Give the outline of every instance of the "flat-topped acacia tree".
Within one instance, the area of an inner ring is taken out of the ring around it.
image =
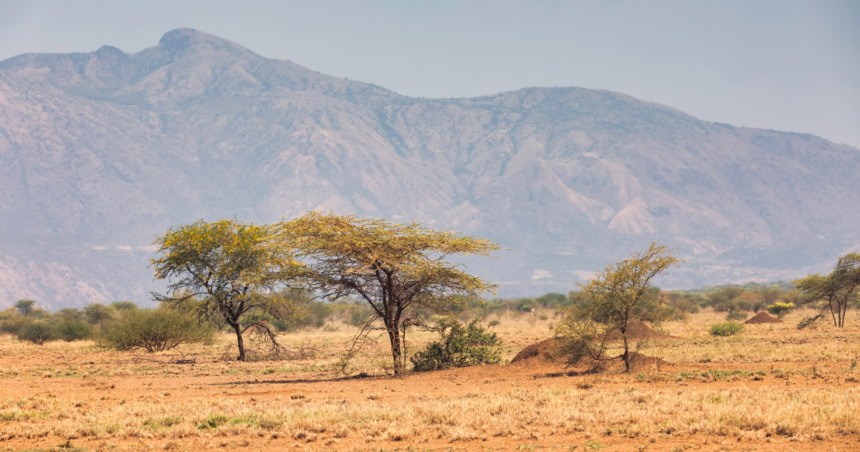
[[[329,299],[353,296],[365,301],[371,306],[374,318],[382,319],[389,338],[395,374],[400,374],[405,370],[401,326],[409,310],[420,308],[441,312],[453,305],[461,303],[461,296],[477,297],[494,291],[498,286],[464,272],[460,265],[444,260],[453,255],[489,255],[501,247],[489,240],[426,228],[417,223],[399,224],[380,219],[359,219],[354,216],[342,216],[310,212],[304,216],[276,225],[281,240],[295,247],[297,257],[304,260],[308,287]]]
[[[816,318],[823,316],[825,309],[830,311],[834,326],[844,327],[848,306],[852,299],[858,296],[858,289],[860,289],[860,253],[850,253],[839,258],[833,272],[823,276],[818,274],[810,275],[805,278],[794,281],[797,289],[806,296],[806,303],[821,300],[828,302]]]
[[[278,347],[274,334],[266,322],[247,318],[246,314],[265,313],[283,319],[297,315],[298,309],[291,298],[281,296],[283,289],[301,273],[301,265],[294,260],[289,249],[273,238],[270,226],[240,223],[232,220],[224,220],[208,223],[201,220],[192,224],[169,229],[165,235],[154,241],[160,255],[150,261],[157,279],[168,280],[168,296],[153,293],[154,300],[173,306],[191,305],[193,311],[202,319],[220,318],[236,332],[239,362],[247,358],[242,334],[251,328],[266,335],[274,347]]]

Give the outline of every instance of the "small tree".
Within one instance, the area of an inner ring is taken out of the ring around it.
[[[630,356],[628,330],[631,320],[658,322],[671,318],[672,313],[669,309],[649,308],[645,303],[653,278],[664,273],[672,266],[676,266],[682,261],[674,257],[668,248],[652,243],[647,251],[635,253],[627,259],[608,266],[604,271],[586,284],[577,284],[581,290],[580,295],[585,301],[573,305],[566,310],[566,316],[555,331],[560,344],[560,353],[568,356],[568,363],[572,365],[587,357],[599,361],[605,360],[605,348],[611,334],[620,334],[624,349],[623,356],[626,371],[630,371]]]
[[[823,314],[825,310],[829,310],[835,327],[844,327],[845,318],[849,302],[855,297],[860,286],[860,253],[851,253],[839,258],[833,271],[824,277],[818,274],[808,276],[802,279],[794,281],[797,289],[805,295],[804,299],[806,303],[822,300],[826,302],[821,312]]]
[[[406,370],[401,330],[408,311],[420,308],[440,313],[449,313],[450,307],[463,303],[461,296],[477,297],[481,294],[493,291],[497,286],[462,271],[457,264],[446,262],[446,258],[453,255],[486,255],[501,248],[488,240],[425,228],[418,223],[396,224],[380,219],[360,220],[353,216],[326,215],[313,212],[278,226],[282,240],[295,245],[299,256],[307,261],[309,286],[331,300],[352,296],[365,301],[372,309],[372,315],[365,326],[369,326],[373,320],[381,319],[388,335],[396,375]]]
[[[242,333],[252,328],[266,337],[274,347],[279,347],[269,323],[250,313],[268,314],[278,319],[293,318],[298,312],[291,298],[282,297],[278,289],[300,273],[300,266],[295,263],[287,247],[273,241],[269,227],[224,220],[209,223],[202,221],[170,230],[154,242],[160,255],[151,261],[156,278],[170,281],[167,296],[153,293],[155,300],[173,306],[192,305],[196,314],[202,319],[220,318],[236,333],[239,361],[244,361],[247,357]]]
[[[23,316],[29,316],[33,312],[35,304],[35,300],[23,299],[17,301],[14,305]]]
[[[767,307],[768,312],[775,315],[779,318],[781,318],[788,312],[796,306],[792,303],[786,303],[778,302],[768,306]]]

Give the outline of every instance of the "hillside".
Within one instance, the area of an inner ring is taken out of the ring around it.
[[[374,85],[323,75],[289,61],[267,59],[230,41],[188,28],[167,32],[156,46],[130,55],[108,45],[92,53],[22,55],[0,62],[0,308],[27,296],[53,307],[127,299],[144,303],[155,286],[148,265],[153,237],[173,224],[235,216],[243,220],[270,222],[314,209],[406,220],[419,219],[431,226],[494,238],[511,250],[492,260],[468,262],[470,269],[506,286],[505,294],[532,294],[571,288],[574,276],[579,278],[656,239],[677,248],[689,263],[661,283],[673,287],[745,281],[787,279],[826,267],[835,256],[860,246],[860,151],[810,135],[741,128],[703,121],[671,108],[616,93],[575,88],[534,88],[470,99],[419,99],[402,96]]]

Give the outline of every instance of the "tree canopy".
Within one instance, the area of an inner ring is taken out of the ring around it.
[[[18,309],[21,314],[25,316],[29,316],[33,312],[35,304],[35,300],[26,299],[22,299],[17,301],[13,306]]]
[[[498,286],[463,271],[460,265],[444,260],[453,255],[487,255],[501,248],[489,240],[426,228],[418,223],[399,224],[380,219],[360,219],[352,215],[342,216],[311,212],[303,216],[277,225],[280,240],[295,247],[297,255],[307,265],[306,280],[310,289],[318,291],[329,299],[353,296],[365,301],[372,309],[371,321],[381,318],[389,337],[395,374],[405,371],[401,327],[410,310],[420,308],[443,313],[451,306],[462,303],[462,296],[475,297],[495,291]]]
[[[255,331],[261,332],[277,347],[274,334],[267,323],[247,315],[258,311],[282,319],[294,316],[299,312],[292,298],[280,295],[287,285],[301,273],[301,266],[293,258],[289,248],[274,239],[270,227],[242,223],[232,220],[222,220],[209,223],[202,220],[192,224],[169,229],[165,235],[154,241],[160,255],[151,261],[157,279],[169,280],[168,295],[152,294],[156,300],[172,306],[193,305],[193,311],[202,319],[220,318],[236,332],[240,362],[247,358],[242,334],[253,326]]]
[[[834,325],[843,328],[848,306],[853,297],[857,296],[858,288],[860,288],[860,253],[850,253],[839,258],[833,271],[827,275],[814,274],[795,281],[797,289],[806,296],[805,301],[809,302],[822,300],[826,302],[821,312],[829,310]]]
[[[670,267],[678,265],[682,261],[673,256],[667,247],[652,243],[647,251],[635,253],[628,258],[610,265],[602,272],[585,284],[577,284],[581,290],[581,296],[587,301],[570,307],[556,331],[561,344],[562,353],[568,355],[569,363],[574,364],[584,357],[588,357],[600,362],[604,357],[606,343],[613,333],[619,334],[624,346],[623,358],[626,370],[630,370],[630,356],[628,336],[628,328],[632,319],[654,322],[669,319],[670,310],[646,306],[643,302],[651,287],[653,278],[668,271]]]

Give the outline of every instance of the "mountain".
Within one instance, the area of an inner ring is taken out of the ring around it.
[[[573,281],[657,239],[677,250],[688,262],[659,282],[670,287],[790,278],[827,267],[835,257],[860,245],[860,151],[810,135],[744,128],[703,121],[679,111],[614,92],[573,88],[533,88],[469,99],[420,99],[403,96],[375,85],[323,75],[289,61],[267,59],[235,43],[196,30],[180,29],[165,33],[158,45],[130,55],[108,45],[92,53],[22,55],[0,62],[0,306],[31,297],[52,308],[126,299],[145,303],[158,287],[147,267],[153,238],[172,225],[228,217],[267,223],[315,209],[403,220],[418,219],[430,226],[493,238],[509,249],[496,259],[465,260],[470,270],[505,285],[504,295],[534,294],[572,289]]]

